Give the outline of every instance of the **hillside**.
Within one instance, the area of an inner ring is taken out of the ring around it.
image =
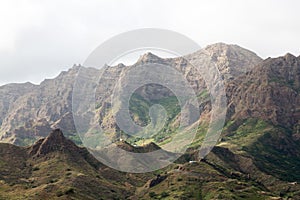
[[[0,144],[0,167],[1,165],[0,177],[1,181],[0,186],[0,199],[93,199],[124,199],[130,196],[133,192],[136,185],[143,183],[143,177],[140,178],[132,176],[127,182],[128,175],[109,169],[98,161],[84,148],[77,147],[72,141],[65,138],[60,130],[54,130],[45,138],[38,141],[33,145],[29,147],[20,147],[9,144]]]
[[[154,199],[250,199],[278,199],[282,196],[294,195],[296,200],[300,188],[296,185],[285,182],[259,171],[251,161],[244,162],[246,158],[233,154],[228,150],[218,146],[209,155],[207,159],[197,163],[186,162],[193,157],[193,153],[188,153],[171,166],[151,173],[139,174],[122,173],[104,166],[91,156],[86,149],[78,147],[71,141],[65,138],[60,130],[54,130],[45,138],[38,141],[30,147],[20,147],[9,144],[0,144],[0,164],[1,168],[0,175],[0,199]],[[148,147],[136,149],[128,143],[118,144],[129,151],[146,152]],[[246,163],[253,171],[250,175],[242,171]],[[226,163],[226,167],[222,163]]]

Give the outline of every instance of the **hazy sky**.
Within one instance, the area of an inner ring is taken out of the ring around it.
[[[296,0],[208,0],[204,1],[198,0],[172,0],[168,1],[140,0],[60,0],[0,0],[0,85],[10,82],[21,82],[30,81],[37,84],[44,79],[54,77],[62,70],[68,69],[75,63],[82,63],[95,48],[110,37],[129,30],[141,28],[163,28],[179,32],[191,38],[203,47],[211,43],[221,42],[236,44],[254,51],[263,58],[283,55],[287,52],[300,55],[300,1]]]

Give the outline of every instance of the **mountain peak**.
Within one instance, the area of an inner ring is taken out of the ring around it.
[[[45,138],[39,140],[30,148],[29,153],[32,155],[37,155],[37,156],[41,155],[45,155],[52,152],[59,151],[70,150],[77,146],[71,141],[65,138],[65,137],[60,129],[55,129]]]
[[[263,61],[262,59],[253,52],[241,47],[237,45],[228,44],[222,43],[217,43],[208,46],[196,52],[186,56],[187,60],[198,60],[204,55],[208,56],[211,60],[218,68],[218,69],[224,77],[225,80],[229,80],[238,76],[244,74],[249,71],[255,66],[259,63]]]
[[[215,48],[222,49],[227,49],[232,47],[233,46],[238,46],[236,45],[228,44],[221,42],[213,44],[212,44],[205,47],[205,49],[213,49],[211,48],[217,49]]]
[[[73,64],[73,65],[71,69],[76,70],[78,70],[82,67],[84,67],[80,64]]]
[[[297,57],[290,53],[288,53],[283,56],[286,60],[290,60],[298,58]]]
[[[143,55],[141,56],[140,57],[138,60],[138,63],[153,62],[161,61],[163,59],[159,57],[150,52],[148,52]]]
[[[46,138],[46,140],[55,140],[55,141],[59,140],[61,141],[66,139],[63,134],[61,130],[60,129],[56,129],[52,131]]]
[[[238,45],[234,44],[218,43],[214,43],[216,44],[209,45],[204,48],[207,51],[211,54],[213,54],[219,56],[226,56],[228,57],[233,56],[237,54],[243,54],[246,56],[257,57],[257,59],[263,60],[260,58],[253,52]]]

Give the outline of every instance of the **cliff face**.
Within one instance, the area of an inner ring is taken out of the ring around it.
[[[279,125],[291,129],[299,129],[300,109],[300,97],[299,93],[300,83],[300,58],[289,54],[285,55],[286,56],[275,58],[270,58],[264,61],[259,64],[249,72],[233,81],[228,83],[227,88],[227,94],[229,98],[229,109],[230,107],[229,117],[244,119],[251,117],[269,121],[275,125]]]
[[[1,141],[23,145],[30,144],[36,140],[37,138],[45,136],[44,134],[56,126],[61,126],[66,132],[66,134],[70,135],[74,134],[75,129],[73,124],[71,111],[72,95],[72,87],[78,68],[74,66],[73,68],[66,72],[62,72],[59,76],[54,79],[45,80],[39,85],[33,85],[28,83],[24,84],[20,84],[16,87],[13,85],[5,85],[0,88],[0,92],[5,94],[0,96],[0,104],[4,105],[0,107],[1,113],[1,126],[0,130],[1,134]]]

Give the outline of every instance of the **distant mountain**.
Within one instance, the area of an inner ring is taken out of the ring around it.
[[[211,62],[215,64],[218,68],[221,74],[224,78],[226,82],[226,80],[235,78],[240,75],[244,74],[249,71],[255,66],[263,60],[254,53],[237,45],[229,45],[222,43],[218,43],[216,44],[210,45],[202,50],[196,52],[184,57],[189,61],[190,61],[199,59],[199,55],[205,52],[207,54],[211,57]]]
[[[61,128],[67,137],[80,144],[80,142],[75,129],[72,112],[72,94],[75,78],[80,68],[86,69],[80,66],[75,66],[69,70],[63,72],[56,78],[43,81],[40,85],[33,85],[29,83],[23,84],[11,84],[0,87],[0,141],[21,145],[26,145],[31,144],[39,138],[44,137],[45,132],[49,132],[53,128]],[[204,95],[206,86],[202,76],[195,68],[189,64],[189,60],[198,61],[201,63],[201,55],[205,55],[205,59],[208,59],[218,67],[225,81],[236,77],[243,74],[261,61],[257,55],[236,45],[228,45],[221,43],[210,46],[193,54],[183,57],[167,59],[160,58],[150,53],[141,56],[137,63],[131,66],[125,66],[122,64],[112,67],[109,66],[102,68],[103,73],[101,81],[97,88],[96,97],[98,115],[95,120],[99,121],[102,128],[110,132],[115,133],[119,131],[110,113],[111,101],[110,97],[113,91],[115,83],[119,79],[129,70],[139,65],[146,63],[156,63],[169,65],[180,71],[184,75],[198,95],[202,94],[202,97],[209,97]],[[159,86],[148,85],[139,89],[132,98],[132,102],[143,104],[143,107],[138,104],[132,106],[131,114],[136,123],[141,125],[145,125],[149,122],[148,109],[154,102],[147,95],[147,91],[154,98],[161,99],[161,103],[171,101],[175,102],[174,95],[167,88]],[[179,110],[174,104],[170,104],[169,112],[168,113],[172,119],[168,122],[168,126],[176,127],[178,122],[176,122]],[[164,131],[157,140],[161,140],[168,137]],[[98,70],[89,68],[91,74],[98,74]],[[157,88],[154,96],[152,92],[153,88]],[[138,112],[136,105],[139,105]]]
[[[0,133],[0,137],[2,141],[21,145],[26,145],[31,144],[39,138],[46,136],[45,133],[49,132],[51,128],[60,127],[71,137],[75,137],[75,130],[72,113],[72,88],[76,74],[79,68],[75,66],[66,72],[62,72],[59,76],[54,79],[45,80],[39,85],[34,85],[29,83],[21,84],[12,84],[1,86],[0,91],[1,95],[0,100],[0,113],[1,111],[0,120],[1,124]]]

